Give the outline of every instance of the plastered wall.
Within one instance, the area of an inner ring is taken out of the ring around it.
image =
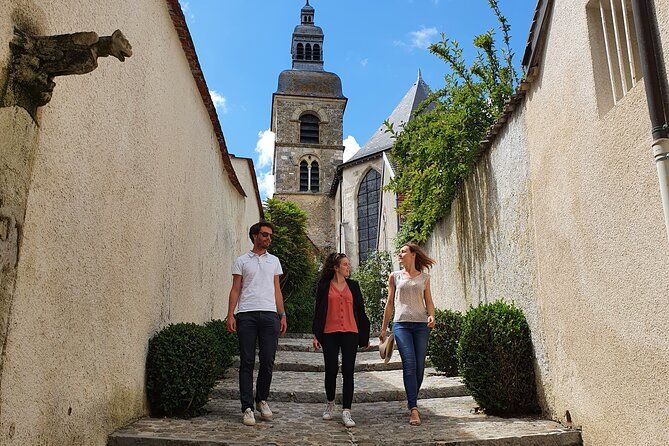
[[[243,196],[234,189],[225,171],[216,137],[164,2],[159,0],[101,2],[60,0],[40,1],[4,0],[0,12],[0,85],[4,85],[12,25],[25,22],[33,32],[48,35],[90,30],[107,36],[119,27],[133,45],[134,56],[123,63],[111,58],[101,59],[97,70],[87,75],[58,78],[52,101],[38,112],[39,126],[16,284],[0,378],[0,445],[105,445],[107,433],[147,413],[144,390],[144,370],[148,338],[167,323],[186,321],[200,322],[225,316],[233,257],[248,248],[246,229],[238,223],[250,219]],[[15,113],[2,113],[0,119],[14,119]],[[254,203],[253,189],[246,192]],[[3,121],[3,128],[14,125]]]
[[[527,97],[453,203],[452,211],[439,225],[426,246],[439,263],[431,283],[439,306],[463,310],[472,305],[501,298],[515,302],[524,309],[532,330],[542,404],[547,414],[562,421],[568,409],[576,426],[582,426],[584,445],[669,445],[668,377],[669,373],[669,311],[666,298],[669,293],[668,249],[656,171],[651,153],[650,126],[642,81],[610,110],[601,110],[596,93],[596,82],[604,82],[593,58],[585,0],[563,0],[555,3],[540,72]],[[656,1],[666,64],[668,1]]]

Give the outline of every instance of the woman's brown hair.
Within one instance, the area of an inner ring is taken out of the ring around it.
[[[339,267],[342,260],[348,257],[343,253],[331,253],[326,259],[323,265],[319,282],[322,283],[331,281],[335,274],[335,267]]]
[[[429,269],[436,264],[436,261],[428,256],[425,252],[419,245],[414,242],[408,242],[401,246],[403,247],[405,246],[409,248],[410,251],[416,255],[415,260],[415,266],[416,270],[421,271],[425,269]]]

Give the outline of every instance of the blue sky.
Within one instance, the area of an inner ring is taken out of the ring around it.
[[[414,82],[420,68],[426,82],[434,89],[442,87],[447,65],[426,50],[428,44],[441,39],[441,32],[461,43],[468,58],[473,56],[471,41],[475,35],[497,26],[486,0],[311,0],[316,10],[315,24],[323,28],[325,35],[323,52],[326,70],[337,73],[342,79],[344,95],[349,99],[344,120],[344,137],[349,151],[355,150],[356,141],[361,147],[390,113]],[[267,175],[271,167],[272,136],[269,132],[272,93],[276,91],[279,72],[291,67],[290,45],[293,30],[300,20],[300,10],[306,0],[180,0],[182,5],[209,88],[212,94],[230,153],[254,159],[263,196],[271,194],[273,177]],[[512,44],[519,66],[536,2],[532,0],[500,0],[500,5],[512,27]]]

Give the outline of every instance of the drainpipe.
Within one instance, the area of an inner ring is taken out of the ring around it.
[[[667,112],[664,108],[664,99],[658,65],[662,61],[658,61],[659,56],[655,42],[652,25],[655,21],[655,17],[651,17],[648,5],[648,0],[632,0],[632,5],[637,38],[650,118],[651,122],[653,142],[652,147],[658,174],[668,240],[669,238],[669,129],[667,123]]]

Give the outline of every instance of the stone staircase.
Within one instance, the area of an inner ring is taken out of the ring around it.
[[[446,378],[432,369],[427,369],[419,400],[423,423],[420,427],[409,427],[399,356],[396,351],[388,365],[379,359],[378,349],[358,352],[355,380],[355,395],[352,414],[358,426],[347,430],[339,420],[340,406],[333,421],[322,421],[321,415],[324,408],[323,367],[322,353],[313,351],[310,337],[294,335],[280,339],[269,402],[275,416],[272,422],[259,421],[255,427],[242,426],[236,366],[228,371],[226,378],[217,383],[207,407],[208,414],[188,420],[143,418],[109,436],[108,446],[209,446],[236,445],[411,445],[504,446],[576,446],[582,444],[580,432],[567,429],[555,422],[534,418],[503,419],[472,412],[476,405],[458,378]],[[337,402],[341,397],[341,376],[339,376]]]

